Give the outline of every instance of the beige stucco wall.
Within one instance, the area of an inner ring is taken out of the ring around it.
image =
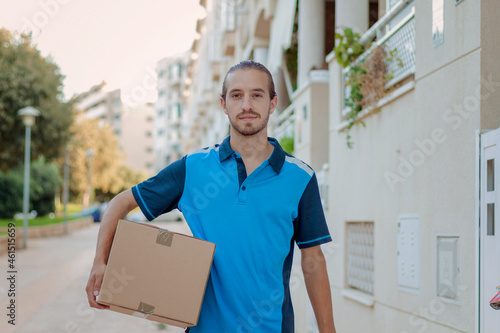
[[[498,64],[498,60],[500,52],[500,21],[497,14],[500,12],[500,1],[481,1],[481,16],[482,20],[480,36],[481,44],[481,77],[488,82],[481,88],[481,95],[486,96],[483,100],[481,106],[481,127],[484,129],[494,129],[500,127],[500,67]]]
[[[336,128],[340,123],[340,89],[338,65],[330,64],[330,157],[329,227],[334,240],[339,246],[329,259],[329,270],[333,288],[337,330],[349,332],[419,332],[474,332],[475,292],[474,270],[476,266],[474,241],[475,167],[475,132],[481,125],[481,109],[485,103],[475,96],[477,88],[482,89],[480,78],[482,55],[479,45],[479,2],[465,1],[458,6],[445,1],[445,44],[433,49],[431,36],[431,1],[417,1],[416,6],[416,72],[414,89],[383,107],[382,111],[365,118],[366,128],[357,126],[350,130],[355,147],[351,150],[346,147],[345,133],[340,133]],[[363,305],[341,295],[340,291],[346,287],[345,270],[345,224],[349,221],[373,221],[375,225],[375,302],[372,308]],[[399,214],[418,214],[420,219],[420,289],[417,294],[398,289],[397,273],[397,219]],[[458,304],[445,303],[436,296],[436,237],[439,233],[460,235],[460,294]],[[397,175],[402,159],[408,160],[418,154],[424,157],[415,169],[391,187],[385,176],[388,171]],[[415,141],[427,142],[434,137],[440,138],[426,155]]]
[[[327,82],[319,82],[309,81],[303,89],[300,89],[294,97],[295,115],[295,138],[294,155],[309,164],[314,170],[318,171],[322,169],[323,164],[328,163],[328,156],[326,152],[328,152],[328,107],[329,103],[328,94],[328,86]]]
[[[120,145],[124,155],[124,163],[129,167],[137,171],[147,173],[145,174],[152,177],[154,170],[154,142],[151,134],[154,129],[153,119],[155,112],[154,106],[145,104],[132,107],[126,107],[121,116],[121,124]]]

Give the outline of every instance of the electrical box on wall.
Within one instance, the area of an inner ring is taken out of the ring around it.
[[[420,287],[420,248],[419,225],[419,216],[415,214],[403,214],[398,217],[398,269],[398,284],[400,287],[414,291],[418,291]]]
[[[456,301],[458,297],[459,269],[459,236],[437,235],[437,296]]]

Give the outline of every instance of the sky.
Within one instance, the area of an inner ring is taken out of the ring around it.
[[[122,88],[122,95],[134,96],[131,103],[154,102],[156,98],[156,90],[151,88],[156,78],[154,72],[157,61],[165,57],[175,55],[189,50],[196,35],[196,20],[204,15],[204,8],[199,5],[199,0],[15,0],[0,0],[0,27],[4,27],[11,31],[32,31],[33,40],[44,56],[50,56],[65,76],[64,85],[64,95],[67,100],[75,94],[83,92],[105,80],[107,90]]]

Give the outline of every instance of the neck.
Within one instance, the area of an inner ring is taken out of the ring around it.
[[[264,160],[268,158],[271,154],[274,148],[274,146],[268,142],[267,135],[267,130],[265,129],[260,132],[254,135],[250,136],[245,136],[233,130],[231,131],[230,144],[232,149],[236,152],[241,155],[243,159],[255,159]]]

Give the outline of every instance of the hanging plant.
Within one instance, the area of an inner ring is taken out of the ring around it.
[[[295,43],[290,46],[285,52],[287,70],[289,74],[292,86],[292,90],[293,88],[294,92],[297,88],[297,84],[298,64],[298,45],[299,44]]]
[[[365,127],[365,123],[358,118],[358,114],[365,109],[377,112],[375,109],[378,101],[392,91],[394,87],[387,89],[386,86],[388,81],[393,77],[392,73],[387,73],[388,63],[393,61],[397,62],[398,66],[403,66],[402,61],[396,55],[396,49],[390,51],[388,55],[384,45],[379,46],[375,48],[365,57],[359,58],[363,54],[365,49],[359,42],[360,34],[353,33],[350,28],[345,28],[343,35],[336,34],[336,38],[339,38],[339,43],[334,50],[337,57],[337,62],[345,68],[349,66],[345,84],[350,90],[349,95],[344,99],[344,106],[350,110],[346,117],[348,124],[345,130],[347,134],[346,139],[348,148],[354,147],[349,132],[354,125],[360,124]]]
[[[355,33],[350,27],[345,27],[342,33],[335,33],[336,45],[333,50],[336,57],[338,63],[344,68],[348,67],[352,63],[365,51],[365,46],[359,43],[360,35],[359,33]]]
[[[298,0],[297,0],[296,7],[294,22],[292,34],[291,44],[289,48],[284,51],[287,70],[289,74],[292,86],[294,92],[297,88],[298,64],[298,12],[299,8],[298,4]]]
[[[345,84],[350,89],[349,94],[344,101],[344,106],[350,110],[346,118],[348,122],[348,126],[345,130],[347,133],[346,139],[348,148],[352,148],[352,144],[351,137],[349,134],[350,129],[356,124],[361,123],[364,127],[365,125],[363,122],[357,119],[359,112],[361,112],[363,108],[362,79],[363,76],[366,75],[366,70],[364,67],[364,63],[354,63],[350,66]]]

